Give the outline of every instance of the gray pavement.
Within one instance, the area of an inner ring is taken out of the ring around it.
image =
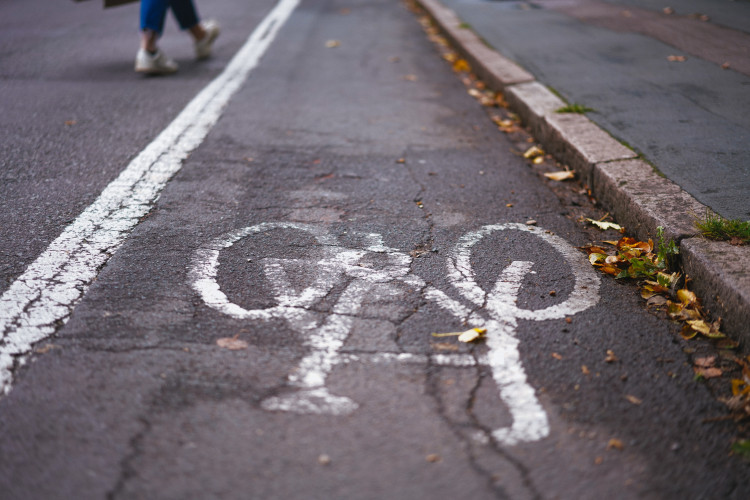
[[[662,173],[704,204],[724,217],[750,220],[750,163],[747,156],[750,139],[750,76],[731,68],[741,67],[750,57],[750,2],[680,0],[658,3],[659,9],[670,5],[676,10],[673,15],[655,14],[663,24],[677,22],[686,30],[660,40],[640,25],[651,20],[653,11],[641,9],[655,3],[626,0],[609,1],[579,0],[526,2],[471,0],[444,0],[446,5],[493,47],[531,72],[539,82],[553,89],[570,103],[578,103],[594,109],[589,118],[642,155]],[[744,30],[733,33],[744,52],[744,61],[719,53],[719,60],[730,63],[730,70],[721,69],[720,64],[697,57],[685,50],[690,43],[706,44],[708,40],[736,30]],[[711,25],[716,18],[732,29],[714,23],[715,30],[698,31],[694,25]],[[688,17],[692,13],[707,13],[710,20],[705,22]],[[685,62],[668,61],[670,55],[685,56]]]
[[[694,280],[694,287],[715,317],[723,317],[726,330],[737,338],[749,341],[750,301],[750,250],[702,240],[693,223],[709,209],[727,218],[750,219],[750,164],[747,160],[750,135],[750,1],[674,1],[670,6],[635,0],[540,0],[533,2],[471,0],[420,0],[448,36],[490,86],[504,91],[511,105],[550,152],[575,169],[599,201],[633,234],[641,238],[654,237],[658,226],[664,227],[668,236],[681,243],[683,271]],[[566,103],[575,103],[594,109],[585,116],[556,113]]]

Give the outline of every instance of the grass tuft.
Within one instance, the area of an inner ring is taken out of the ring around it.
[[[695,225],[706,238],[717,240],[727,240],[736,241],[743,244],[750,244],[750,221],[742,221],[738,219],[726,219],[716,214],[707,211],[703,219],[695,221]]]

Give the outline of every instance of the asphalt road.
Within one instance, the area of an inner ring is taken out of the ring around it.
[[[428,40],[413,14],[401,2],[306,0],[260,33],[271,44],[223,108],[219,121],[204,120],[211,106],[189,115],[200,131],[185,127],[181,137],[200,137],[184,161],[170,161],[179,145],[152,156],[178,165],[140,212],[96,223],[74,249],[50,257],[48,248],[146,150],[167,141],[160,133],[219,74],[275,5],[269,1],[218,0],[199,6],[206,17],[219,17],[224,28],[212,60],[195,64],[188,41],[170,24],[162,47],[182,65],[171,78],[142,78],[131,71],[137,42],[135,5],[102,12],[96,1],[80,4],[31,0],[0,5],[2,119],[0,206],[2,355],[13,353],[0,403],[0,495],[3,499],[102,498],[747,498],[748,466],[728,452],[735,432],[732,422],[704,420],[727,414],[705,384],[694,380],[690,344],[678,338],[677,327],[645,311],[635,289],[595,275],[577,246],[591,242],[592,233],[575,220],[582,211],[596,215],[569,187],[550,186],[518,153],[520,145],[501,134]],[[47,281],[24,278],[37,262],[61,256],[75,284],[67,287],[58,273]],[[488,338],[472,345],[430,334],[486,327]],[[20,281],[42,290],[9,321]],[[42,338],[22,353],[17,333],[33,331]],[[78,257],[105,239],[101,260]],[[44,301],[49,288],[64,292]],[[207,96],[223,95],[212,85]]]

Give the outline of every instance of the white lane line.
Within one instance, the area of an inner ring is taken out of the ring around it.
[[[75,306],[81,299],[100,269],[123,242],[142,216],[147,213],[170,178],[176,174],[189,154],[199,146],[218,119],[233,94],[240,88],[298,4],[300,0],[282,0],[257,27],[223,72],[201,91],[160,135],[139,154],[116,179],[109,184],[100,195],[26,270],[0,298],[0,394],[7,394],[11,388],[14,359],[30,352],[32,345],[54,333],[58,327],[66,322]]]

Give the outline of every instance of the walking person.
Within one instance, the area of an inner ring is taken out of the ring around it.
[[[218,23],[212,20],[201,22],[192,0],[141,0],[140,15],[141,41],[140,48],[137,54],[135,64],[135,71],[140,73],[156,75],[170,74],[177,71],[178,66],[175,61],[167,57],[157,46],[158,40],[163,32],[167,11],[171,9],[181,29],[189,32],[194,39],[196,59],[204,59],[210,56],[213,42],[221,32]]]

